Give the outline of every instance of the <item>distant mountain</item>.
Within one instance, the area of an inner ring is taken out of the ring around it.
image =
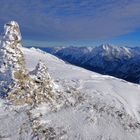
[[[76,47],[50,48],[49,47],[45,48],[41,48],[42,50],[50,53],[68,62],[87,69],[93,71],[103,74],[105,74],[113,76],[124,79],[131,82],[138,83],[140,82],[140,49],[139,47],[131,48],[115,46],[107,44],[104,44],[97,47]]]

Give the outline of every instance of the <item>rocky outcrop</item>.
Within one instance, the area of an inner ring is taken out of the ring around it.
[[[34,91],[35,95],[35,99],[37,103],[39,103],[45,100],[47,101],[47,99],[51,99],[49,98],[53,97],[53,88],[54,84],[53,81],[48,72],[48,68],[47,65],[40,60],[37,65],[35,69],[31,72],[30,73],[31,76],[33,80],[34,84],[36,88],[35,93]]]
[[[1,42],[0,49],[0,96],[2,97],[6,97],[10,100],[16,104],[22,104],[26,103],[30,104],[39,103],[45,101],[46,101],[47,95],[52,96],[51,93],[53,89],[53,83],[51,78],[48,72],[48,70],[47,66],[40,61],[37,65],[34,71],[30,72],[26,69],[25,60],[24,61],[24,56],[20,48],[22,47],[21,42],[22,39],[18,23],[14,21],[12,21],[4,25],[4,34]]]
[[[5,24],[4,29],[4,34],[1,42],[0,49],[0,82],[1,80],[0,87],[0,92],[1,96],[7,96],[7,93],[12,91],[13,87],[14,89],[16,85],[17,86],[23,77],[26,78],[27,72],[25,68],[25,62],[22,51],[20,50],[21,44],[21,36],[18,24],[14,21],[8,22],[10,23]]]

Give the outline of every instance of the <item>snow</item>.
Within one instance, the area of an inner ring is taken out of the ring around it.
[[[21,49],[22,44],[21,43],[21,36],[19,26],[17,22],[13,21],[12,21],[5,24],[4,29],[5,29],[0,46],[0,55],[1,53],[0,62],[0,66],[1,70],[0,77],[0,97],[6,98],[12,102],[14,104],[30,104],[30,105],[35,103],[36,105],[40,103],[41,102],[48,100],[52,100],[53,92],[52,94],[54,85],[52,80],[48,72],[48,70],[47,65],[43,63],[40,61],[36,67],[32,72],[27,70],[25,64],[25,59]]]
[[[133,140],[139,140],[140,138],[140,85],[130,83],[123,80],[119,79],[109,76],[101,75],[97,73],[89,71],[79,67],[68,64],[63,61],[52,55],[39,50],[32,48],[33,49],[22,48],[21,49],[25,57],[26,65],[29,71],[33,71],[36,66],[40,61],[41,70],[47,66],[50,74],[55,84],[55,91],[62,97],[58,98],[54,98],[50,103],[48,102],[39,104],[35,106],[24,105],[20,106],[14,106],[7,100],[0,99],[0,124],[0,139],[5,140],[17,140],[21,139],[32,140],[43,140],[47,139],[64,140]]]
[[[127,101],[128,105],[132,106],[139,106],[140,104],[139,102],[138,104],[140,97],[140,85],[130,83],[124,80],[123,80],[109,76],[101,75],[97,73],[89,71],[79,67],[68,64],[54,56],[50,54],[46,53],[43,55],[39,52],[35,50],[30,49],[22,48],[23,52],[24,53],[26,57],[27,66],[31,71],[40,59],[44,62],[46,62],[49,68],[49,71],[54,79],[66,80],[71,81],[77,81],[77,86],[80,86],[80,89],[83,90],[91,92],[96,90],[100,92],[100,91],[105,93],[103,94],[109,94],[113,95],[117,94],[119,96],[123,98]],[[133,103],[133,104],[131,103],[132,101]]]
[[[44,52],[33,49],[21,48],[26,58],[26,63],[29,70],[32,70],[39,60],[40,60],[48,65],[49,71],[52,77],[59,87],[59,90],[71,90],[72,87],[79,91],[81,95],[85,98],[84,102],[79,104],[75,107],[70,107],[61,109],[57,112],[48,111],[48,108],[43,105],[32,111],[33,115],[37,115],[36,111],[42,113],[43,117],[38,120],[43,124],[41,125],[49,126],[54,128],[56,132],[57,138],[62,139],[77,140],[82,139],[87,140],[91,139],[97,140],[104,139],[108,140],[111,139],[115,140],[119,139],[124,140],[140,140],[140,128],[139,124],[140,120],[140,85],[130,83],[123,80],[108,76],[101,75],[84,69],[79,67],[68,64],[52,55]],[[68,95],[66,95],[70,102],[74,102],[70,98]],[[123,115],[117,116],[116,111]],[[97,111],[92,107],[97,105]],[[66,132],[61,136],[59,134],[63,132]]]
[[[12,104],[9,100],[4,99],[0,99],[0,139],[5,140],[52,140],[50,139],[59,140],[133,140],[140,140],[140,85],[130,83],[123,80],[108,76],[103,75],[93,72],[87,70],[76,66],[71,65],[65,62],[50,54],[44,52],[40,50],[32,48],[30,49],[20,47],[25,58],[27,68],[32,74],[36,80],[39,80],[42,91],[40,87],[36,85],[37,90],[36,94],[37,98],[40,93],[44,94],[44,90],[45,88],[48,99],[45,103],[44,101],[31,105],[27,104],[17,105]],[[48,83],[47,79],[51,79],[55,86],[52,92],[46,90]],[[45,82],[44,87],[41,86],[41,81]],[[13,37],[9,39],[13,41]]]
[[[0,96],[7,96],[8,93],[6,92],[8,91],[10,92],[14,87],[15,89],[15,81],[17,80],[15,77],[15,73],[20,70],[23,71],[24,67],[24,61],[22,52],[20,51],[21,41],[21,37],[20,30],[18,25],[15,21],[11,21],[4,25],[4,32],[0,45],[0,77],[1,81],[0,86]]]

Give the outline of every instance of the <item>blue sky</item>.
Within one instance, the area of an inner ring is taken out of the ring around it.
[[[106,43],[122,46],[140,46],[140,0],[0,0],[0,32],[3,33],[3,24],[10,20],[16,20],[20,25],[25,45],[48,46],[61,46],[65,45],[92,46],[101,44]]]

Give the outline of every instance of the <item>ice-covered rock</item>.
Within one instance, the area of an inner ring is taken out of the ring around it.
[[[26,103],[31,104],[38,102],[37,103],[44,101],[45,101],[48,95],[51,91],[53,86],[53,83],[51,78],[48,72],[48,69],[46,65],[41,62],[40,61],[31,75],[30,76],[30,72],[26,69],[25,63],[24,56],[21,50],[22,46],[21,41],[22,39],[18,23],[14,21],[12,21],[5,24],[4,29],[4,35],[3,35],[0,47],[0,93],[1,97],[6,97],[13,102],[17,104],[22,104]]]
[[[2,40],[0,46],[0,82],[1,80],[0,87],[0,92],[1,96],[6,96],[8,92],[10,92],[17,84],[21,79],[21,78],[25,77],[26,74],[25,63],[22,51],[20,50],[21,44],[21,36],[19,26],[17,22],[13,21],[12,21],[5,24],[4,29],[4,34],[2,38]]]
[[[14,21],[12,21],[8,22],[7,24],[5,24],[4,28],[4,32],[3,41],[7,44],[15,44],[16,45],[21,42],[21,38],[22,39],[19,27],[18,23]]]
[[[43,83],[49,85],[46,83],[50,82],[48,83],[52,82],[50,75],[48,72],[48,68],[47,65],[40,60],[37,65],[35,69],[32,73],[34,75],[35,81],[39,83]]]
[[[48,69],[47,65],[40,60],[36,66],[36,68],[31,72],[30,73],[31,76],[33,80],[34,84],[36,88],[34,92],[35,99],[37,103],[40,102],[44,101],[52,96],[54,83],[53,82],[53,81],[49,73],[48,74]]]
[[[7,101],[0,99],[0,140],[8,139],[13,140],[53,140],[119,140],[140,140],[140,86],[109,76],[105,76],[68,64],[54,56],[35,49],[30,49],[19,47],[14,44],[20,44],[19,41],[13,41],[15,37],[11,37],[4,35],[0,52],[1,56],[0,70],[1,70],[0,81],[1,85],[0,89],[3,88],[2,84],[5,83],[5,89],[9,88],[10,84],[8,84],[9,79],[13,79],[9,83],[15,84],[10,89],[10,91],[5,91],[11,101],[15,104],[11,104]],[[21,53],[20,48],[24,54],[22,58],[26,60],[27,65],[26,66],[18,60],[20,56],[15,53],[16,47]],[[53,90],[53,81],[48,73],[48,69],[45,63],[49,65],[49,70],[53,76],[54,80],[59,86]],[[36,106],[22,105],[21,104],[27,103]],[[27,72],[26,67],[30,70],[34,70],[31,72]],[[20,104],[22,106],[14,106],[16,104]],[[6,75],[9,71],[10,76]],[[84,53],[88,52],[86,48]],[[22,70],[23,74],[19,71]],[[39,59],[42,60],[38,62]]]

